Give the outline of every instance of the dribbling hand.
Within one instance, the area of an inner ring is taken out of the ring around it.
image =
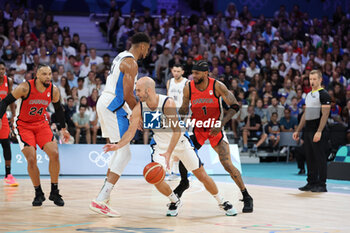
[[[68,142],[70,138],[70,134],[66,129],[62,129],[61,132],[61,137],[63,137],[63,140],[66,144]]]
[[[171,154],[168,152],[166,152],[162,154],[158,154],[161,156],[165,157],[166,163],[166,167],[169,171],[170,169],[170,158]]]
[[[111,151],[115,151],[119,149],[119,148],[118,144],[106,144],[103,148],[103,149],[105,153]]]

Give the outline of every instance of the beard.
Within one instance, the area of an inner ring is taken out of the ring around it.
[[[195,81],[195,84],[199,84],[203,82],[203,80],[205,79],[201,78],[199,79],[197,80],[199,81]]]
[[[45,88],[48,88],[50,85],[50,83],[46,83],[44,82],[42,83]]]

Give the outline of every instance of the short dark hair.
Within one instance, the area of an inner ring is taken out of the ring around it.
[[[273,113],[270,115],[274,116],[272,115],[277,115],[278,117],[278,113],[276,112],[271,112]]]
[[[48,65],[44,64],[39,64],[37,68],[37,73],[41,68],[46,67],[47,67],[51,69],[52,68]]]
[[[184,69],[183,65],[179,63],[175,63],[173,66],[173,69],[175,67],[179,68]]]
[[[141,32],[134,34],[131,39],[132,44],[147,43],[149,44],[150,43],[150,39],[148,35],[142,32]]]
[[[6,67],[5,63],[2,61],[0,61],[0,65],[4,65]]]

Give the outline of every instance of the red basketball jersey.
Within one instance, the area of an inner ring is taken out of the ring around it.
[[[29,93],[27,97],[20,99],[16,112],[16,124],[25,123],[37,123],[47,121],[46,116],[46,109],[52,100],[52,92],[53,88],[52,84],[47,88],[42,93],[38,91],[35,85],[35,79],[28,81],[29,87]]]
[[[3,80],[3,82],[1,86],[0,87],[0,101],[2,100],[8,95],[9,89],[8,79],[6,75],[4,75]]]
[[[5,111],[5,115],[4,113],[1,123],[2,121],[2,126],[0,130],[0,139],[3,139],[8,138],[10,131],[9,123],[8,120],[6,112]],[[0,87],[0,101],[2,100],[8,95],[9,91],[9,86],[8,79],[6,75],[4,75],[3,80],[3,82],[1,86]]]
[[[203,91],[198,90],[195,86],[194,81],[191,81],[189,86],[190,88],[190,99],[192,115],[192,119],[204,121],[210,119],[219,120],[221,115],[221,109],[220,100],[215,94],[215,90],[214,85],[216,80],[211,78],[207,78],[209,79],[209,83],[206,89]]]

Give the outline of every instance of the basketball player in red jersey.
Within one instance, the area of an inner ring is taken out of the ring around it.
[[[2,146],[3,150],[3,153],[5,161],[5,176],[4,180],[7,185],[14,186],[18,186],[16,179],[12,176],[11,171],[11,157],[12,157],[11,153],[10,140],[9,141],[10,128],[8,120],[6,113],[5,114],[5,115],[0,122],[0,142]],[[0,101],[6,97],[8,93],[12,91],[13,81],[11,78],[9,78],[5,75],[6,67],[4,63],[0,61]],[[15,113],[15,105],[14,103],[10,105],[10,106],[12,114],[11,118],[12,124]]]
[[[229,172],[232,178],[241,190],[243,197],[244,206],[242,211],[246,213],[253,211],[253,199],[248,193],[238,169],[232,163],[228,141],[222,129],[225,125],[239,109],[239,106],[234,96],[223,83],[212,78],[208,77],[208,63],[204,61],[200,61],[192,67],[193,80],[187,83],[184,88],[183,95],[183,103],[179,110],[181,116],[187,115],[189,111],[189,106],[191,103],[192,119],[204,122],[210,119],[221,120],[221,127],[217,128],[203,127],[199,128],[195,127],[193,130],[192,141],[198,150],[208,138],[211,145],[219,156],[221,163],[227,172]],[[181,182],[174,191],[177,195],[181,197],[183,192],[189,187],[189,183],[187,179],[187,170],[180,161]],[[227,108],[228,112],[222,119],[221,115],[222,111],[221,102],[221,97],[228,107]]]
[[[68,132],[65,128],[64,114],[62,106],[60,102],[60,96],[59,89],[51,83],[52,74],[50,66],[42,66],[37,68],[36,78],[32,80],[20,84],[5,98],[0,103],[0,118],[3,117],[8,105],[19,99],[16,113],[15,124],[17,137],[22,151],[27,160],[28,166],[28,171],[35,189],[35,197],[32,203],[33,206],[41,206],[43,201],[45,201],[45,197],[40,184],[40,176],[36,161],[36,145],[39,145],[41,149],[46,152],[50,159],[49,164],[49,170],[51,178],[51,191],[49,199],[59,206],[63,206],[64,202],[59,193],[58,186],[58,178],[60,165],[59,158],[58,147],[45,115],[47,106],[52,102],[59,122],[55,123],[62,134],[64,141],[68,141],[70,136]]]

